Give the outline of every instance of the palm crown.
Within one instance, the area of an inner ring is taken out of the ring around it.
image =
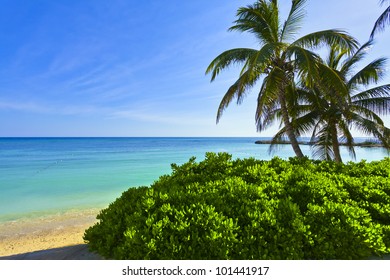
[[[291,89],[297,79],[309,85],[318,78],[320,71],[329,83],[343,89],[344,84],[338,74],[330,68],[323,67],[320,62],[320,57],[314,53],[311,49],[325,45],[338,45],[343,51],[350,52],[358,46],[356,40],[343,31],[331,29],[312,33],[299,38],[295,39],[305,13],[304,8],[305,0],[293,0],[290,11],[285,22],[281,23],[279,16],[278,0],[260,0],[254,4],[239,9],[237,13],[238,18],[229,31],[251,32],[259,42],[259,49],[245,48],[239,48],[226,51],[215,58],[207,68],[206,73],[211,73],[211,82],[215,79],[218,74],[232,64],[241,64],[242,68],[237,81],[227,90],[220,103],[217,114],[217,123],[220,119],[223,112],[235,98],[239,105],[257,82],[263,77],[258,96],[258,101],[255,119],[258,131],[262,131],[267,128],[276,120],[275,109],[280,108],[280,121],[284,124],[286,133],[298,158],[304,156],[298,143],[294,129],[291,123],[291,115],[287,100],[294,98],[295,91]]]
[[[380,58],[373,61],[355,73],[354,70],[365,56],[368,48],[373,44],[370,40],[351,55],[347,55],[345,51],[341,51],[337,46],[333,46],[326,61],[327,66],[335,70],[343,81],[347,89],[347,93],[334,87],[329,88],[328,83],[323,83],[325,79],[319,79],[312,88],[302,87],[295,89],[299,97],[294,107],[294,117],[292,123],[297,135],[312,132],[311,142],[314,143],[314,155],[323,159],[333,159],[341,163],[340,147],[339,139],[345,143],[351,155],[355,156],[353,136],[350,129],[353,128],[367,135],[371,135],[379,139],[386,148],[390,149],[390,130],[386,127],[378,114],[388,114],[390,107],[390,84],[387,84],[369,88],[372,83],[377,83],[383,78],[386,59]],[[274,138],[273,142],[275,142],[287,133],[283,127]]]

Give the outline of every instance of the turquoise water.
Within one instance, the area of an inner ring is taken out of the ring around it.
[[[160,176],[170,172],[170,163],[184,163],[192,156],[196,156],[198,160],[203,160],[205,152],[229,152],[235,157],[253,157],[261,159],[269,159],[276,155],[282,158],[287,158],[294,155],[289,145],[284,145],[273,155],[268,154],[268,145],[255,145],[255,141],[263,138],[0,138],[0,222],[8,221],[26,217],[48,214],[73,209],[82,209],[100,207],[105,207],[129,187],[149,185]],[[389,155],[383,148],[364,148],[356,147],[357,161],[364,159],[369,161],[382,159]],[[351,160],[346,150],[342,148],[342,154],[344,161]],[[309,146],[302,146],[303,152],[310,156],[311,152]]]

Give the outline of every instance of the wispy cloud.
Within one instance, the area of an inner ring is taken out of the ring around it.
[[[6,101],[0,101],[0,110],[9,111],[18,111],[26,113],[42,114],[49,115],[82,115],[99,114],[103,114],[109,111],[109,109],[103,107],[99,107],[88,105],[70,105],[52,104],[46,103],[28,102]]]
[[[209,118],[206,116],[195,116],[190,113],[179,113],[173,112],[170,114],[160,112],[156,113],[151,111],[130,109],[128,110],[124,110],[114,111],[109,114],[109,119],[126,119],[157,124],[182,125],[188,126],[191,125],[207,125],[211,123]]]
[[[22,103],[20,102],[0,101],[0,109],[2,110],[21,111],[27,112],[42,113],[49,113],[50,109],[44,106],[41,106],[35,103],[31,102]]]

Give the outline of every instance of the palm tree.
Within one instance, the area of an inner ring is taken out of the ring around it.
[[[382,31],[385,27],[385,25],[390,23],[390,4],[380,16],[375,23],[372,31],[370,37],[370,39],[373,39],[375,35],[378,31]],[[386,2],[390,2],[389,0],[381,0],[380,3],[382,5]]]
[[[346,50],[350,51],[357,47],[357,42],[350,36],[341,30],[325,30],[309,34],[294,40],[296,34],[305,15],[304,6],[306,0],[293,0],[291,8],[287,18],[282,25],[280,18],[278,0],[259,0],[255,4],[239,8],[237,14],[238,18],[229,31],[251,32],[259,42],[259,49],[243,48],[232,49],[222,53],[213,60],[206,70],[206,74],[211,73],[211,82],[223,70],[234,64],[239,64],[243,65],[238,79],[226,92],[220,103],[217,114],[217,124],[223,112],[235,98],[239,105],[248,93],[254,87],[261,77],[264,77],[258,96],[258,102],[255,117],[257,129],[260,132],[266,129],[276,120],[272,114],[275,108],[281,106],[281,114],[279,119],[285,126],[286,132],[296,156],[303,157],[302,153],[292,126],[286,99],[295,97],[287,96],[295,92],[290,90],[295,79],[304,79],[309,83],[318,72],[318,62],[320,58],[309,49],[325,45],[337,45]],[[325,71],[329,82],[342,87],[342,82],[334,71]]]
[[[314,143],[314,156],[328,160],[342,161],[340,153],[340,140],[345,143],[351,155],[355,158],[354,143],[351,127],[365,134],[375,136],[388,150],[390,146],[390,129],[385,126],[383,121],[378,114],[385,115],[390,113],[390,84],[387,84],[369,88],[370,84],[379,82],[384,75],[386,59],[380,58],[373,61],[355,73],[353,71],[367,53],[366,50],[372,46],[372,40],[363,45],[354,53],[348,56],[345,51],[341,51],[336,45],[331,48],[328,58],[324,63],[329,67],[335,70],[343,81],[348,90],[347,95],[343,90],[339,91],[336,87],[329,88],[328,83],[324,84],[322,78],[311,88],[300,87],[295,89],[299,97],[298,102],[294,107],[292,124],[298,136],[312,131],[311,143]],[[274,137],[273,144],[286,134],[286,129],[282,128]]]

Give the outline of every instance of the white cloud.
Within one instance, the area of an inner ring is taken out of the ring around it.
[[[109,119],[128,119],[136,121],[146,122],[158,124],[181,125],[191,126],[194,125],[207,125],[214,122],[212,119],[206,116],[195,116],[191,114],[186,114],[174,112],[168,114],[160,112],[156,113],[151,111],[143,110],[139,110],[130,109],[126,110],[122,110],[116,111],[109,113]]]
[[[18,102],[0,101],[0,109],[4,110],[21,111],[39,113],[47,113],[51,111],[46,106],[42,106],[38,104],[32,102],[28,102],[22,103],[24,102]]]

